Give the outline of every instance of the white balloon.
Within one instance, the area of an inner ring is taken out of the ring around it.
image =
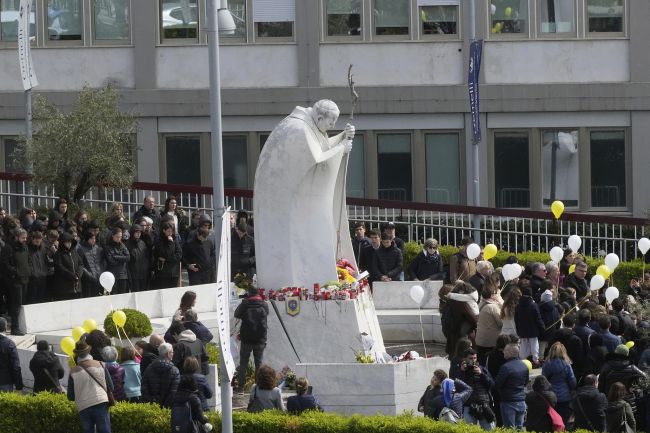
[[[644,237],[638,240],[638,247],[642,254],[646,254],[650,248],[650,241],[648,238]]]
[[[506,264],[502,267],[501,272],[501,274],[504,279],[504,281],[509,281],[512,279],[511,274],[511,264]]]
[[[466,253],[468,258],[472,260],[477,258],[480,255],[481,249],[479,245],[475,243],[471,243],[467,248]]]
[[[421,286],[417,285],[415,285],[410,288],[410,296],[413,300],[415,303],[420,304],[424,296],[424,290]]]
[[[568,244],[570,249],[574,252],[578,252],[581,246],[582,242],[580,237],[576,235],[571,235],[568,240]]]
[[[601,275],[595,275],[591,278],[590,283],[590,289],[593,290],[597,290],[603,287],[605,283],[605,278]]]
[[[110,272],[106,271],[101,274],[99,278],[99,281],[102,287],[109,293],[111,293],[115,282],[115,276]]]
[[[496,11],[497,10],[496,5],[492,4],[491,3],[490,8],[491,15],[495,15]]]
[[[511,274],[513,279],[517,278],[521,275],[522,271],[522,267],[518,264],[514,264],[513,262],[512,267]]]
[[[606,289],[605,294],[607,300],[610,304],[614,301],[613,300],[618,298],[619,296],[619,290],[615,287],[610,287]]]
[[[618,255],[614,253],[609,253],[605,258],[605,263],[609,268],[610,269],[612,273],[618,265],[620,261]]]
[[[564,253],[561,247],[556,246],[551,249],[549,253],[552,260],[556,264],[560,262],[560,261],[563,257]]]

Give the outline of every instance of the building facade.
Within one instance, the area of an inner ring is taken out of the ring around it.
[[[234,25],[221,39],[220,60],[223,112],[224,175],[226,187],[252,188],[258,155],[271,129],[297,105],[307,106],[324,97],[335,100],[342,111],[337,128],[347,123],[351,106],[346,74],[351,63],[360,99],[353,118],[357,133],[349,167],[348,192],[349,196],[451,204],[472,204],[472,146],[467,84],[467,62],[471,30],[485,40],[480,82],[483,140],[479,147],[480,199],[483,206],[545,210],[554,198],[564,200],[567,210],[645,216],[650,204],[645,175],[650,165],[650,26],[650,2],[623,0],[477,0],[473,23],[465,0],[220,0],[231,13]],[[71,105],[83,84],[98,87],[112,81],[122,90],[124,108],[138,115],[138,181],[195,185],[211,185],[207,39],[205,15],[207,0],[35,0],[32,24],[34,66],[40,85],[33,91],[64,107]],[[20,0],[0,0],[0,170],[15,170],[11,156],[17,135],[24,132],[25,102],[20,80],[15,18]]]

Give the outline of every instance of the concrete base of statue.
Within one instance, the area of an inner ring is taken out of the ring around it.
[[[374,415],[378,413],[389,415],[398,415],[406,411],[414,411],[418,416],[417,405],[431,379],[434,369],[449,370],[449,361],[441,357],[432,358],[388,364],[330,363],[305,363],[296,365],[296,376],[305,376],[313,387],[313,392],[326,412],[335,412],[348,415],[353,414]]]
[[[373,287],[373,297],[379,323],[385,342],[411,342],[422,341],[423,337],[425,341],[444,343],[446,340],[442,332],[439,308],[438,292],[443,285],[443,281],[395,281],[391,282],[374,282]],[[410,297],[410,288],[415,285],[420,285],[424,290],[424,297],[419,305]]]

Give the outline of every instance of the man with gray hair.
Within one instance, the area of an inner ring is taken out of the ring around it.
[[[160,225],[160,216],[155,207],[155,198],[150,195],[144,198],[143,206],[135,213],[132,220],[137,222],[140,218],[147,217],[152,220],[152,229],[153,233],[157,233]]]
[[[586,279],[588,268],[587,264],[581,260],[577,260],[575,263],[575,269],[573,273],[567,276],[564,282],[564,287],[569,287],[574,289],[576,293],[576,300],[581,301],[584,297],[588,295],[590,291],[588,283]]]
[[[162,407],[170,407],[179,384],[180,380],[180,373],[178,369],[172,362],[174,351],[172,345],[168,343],[161,343],[158,349],[159,357],[147,368],[142,380],[141,389],[143,402],[150,402],[159,404]]]
[[[8,310],[11,320],[11,335],[21,336],[25,335],[24,330],[20,328],[20,315],[23,302],[26,298],[28,289],[29,279],[31,275],[31,267],[29,259],[29,251],[27,245],[27,231],[21,228],[16,228],[12,239],[8,240],[0,253],[0,270],[4,279],[5,287],[8,300]]]
[[[519,359],[519,345],[514,343],[506,345],[504,352],[504,356],[506,363],[502,365],[495,380],[495,388],[499,390],[500,399],[500,409],[503,423],[503,427],[511,427],[522,431],[524,424],[524,417],[526,412],[525,393],[525,389],[529,379],[529,370],[527,365],[523,361]]]
[[[488,261],[479,261],[476,266],[476,272],[468,281],[472,286],[476,288],[478,293],[482,293],[483,288],[488,277],[493,273],[494,269],[492,263]]]
[[[532,290],[533,298],[539,305],[542,293],[544,292],[543,286],[543,282],[546,278],[546,267],[543,263],[539,262],[533,262],[530,267],[532,275],[531,274],[530,285]]]

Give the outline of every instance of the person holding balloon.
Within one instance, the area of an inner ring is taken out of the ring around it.
[[[461,244],[457,253],[453,254],[449,260],[449,279],[452,284],[454,284],[460,280],[467,282],[476,271],[476,259],[480,253],[480,247],[472,242],[472,238],[466,237],[462,239]],[[472,247],[472,250],[478,248],[478,252],[472,251],[471,258],[468,253],[468,249],[471,245],[475,245],[476,248]]]

